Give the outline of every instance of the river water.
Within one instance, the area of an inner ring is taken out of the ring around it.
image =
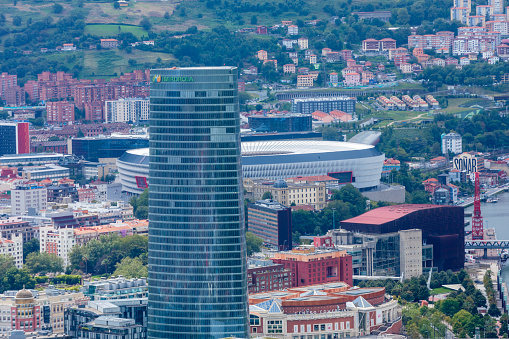
[[[495,229],[497,240],[509,240],[509,192],[505,192],[497,195],[499,199],[499,203],[491,203],[481,202],[481,213],[483,217],[484,224],[484,228],[491,228]],[[509,282],[509,264],[506,264],[503,268],[501,273],[502,275],[503,281]],[[473,206],[469,206],[464,212],[473,212]],[[471,230],[471,226],[467,226],[466,230]],[[465,219],[471,222],[470,218]]]

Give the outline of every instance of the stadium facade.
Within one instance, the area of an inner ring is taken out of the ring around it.
[[[242,170],[244,178],[259,179],[283,179],[300,176],[328,175],[338,178],[342,184],[350,183],[363,192],[379,185],[383,163],[385,156],[373,146],[354,143],[331,141],[297,140],[288,141],[242,142]],[[130,194],[140,194],[145,187],[138,184],[145,181],[148,177],[149,149],[128,150],[122,157],[117,160],[120,177],[123,187],[122,189]]]

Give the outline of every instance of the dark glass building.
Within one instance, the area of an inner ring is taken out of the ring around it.
[[[133,136],[131,137],[105,137],[83,138],[78,138],[72,139],[72,148],[71,153],[79,157],[89,161],[98,162],[100,158],[119,158],[128,150],[148,147],[150,141],[145,137],[141,137]]]
[[[253,131],[258,132],[275,132],[279,133],[296,132],[305,132],[312,131],[312,116],[307,114],[275,114],[273,115],[253,115],[248,117],[249,128]]]
[[[149,311],[148,338],[222,338],[232,336],[248,338],[248,316],[246,250],[243,208],[240,141],[240,123],[237,86],[237,69],[233,67],[155,69],[151,71],[150,105],[149,220]]]
[[[25,122],[18,123],[4,122],[0,124],[0,156],[6,155],[19,154],[25,154],[30,153],[29,123]]]
[[[341,222],[341,228],[351,231],[372,234],[383,234],[412,229],[422,229],[422,242],[433,246],[433,267],[437,267],[439,271],[451,269],[458,270],[464,267],[465,234],[464,227],[464,208],[457,206],[445,206],[418,204],[412,205],[399,205],[383,207],[371,210],[361,215]]]
[[[291,208],[285,206],[276,201],[269,199],[265,200],[259,200],[254,203],[248,204],[248,229],[250,232],[263,239],[265,243],[279,250],[292,250],[292,245]]]

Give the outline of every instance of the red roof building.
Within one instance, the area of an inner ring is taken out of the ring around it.
[[[394,233],[402,230],[421,229],[423,242],[433,245],[433,267],[437,267],[439,271],[451,269],[458,270],[464,267],[465,238],[464,221],[464,208],[457,206],[449,206],[425,204],[405,204],[383,207],[371,210],[359,216],[340,222],[341,228],[351,231],[355,231],[363,233],[380,234]]]

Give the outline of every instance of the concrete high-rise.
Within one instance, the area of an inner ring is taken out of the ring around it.
[[[232,336],[248,338],[248,326],[247,278],[240,143],[240,124],[237,85],[237,69],[233,67],[206,67],[202,68],[186,68],[156,69],[151,71],[150,106],[150,155],[149,174],[150,184],[149,207],[149,305],[148,338],[220,338]]]

